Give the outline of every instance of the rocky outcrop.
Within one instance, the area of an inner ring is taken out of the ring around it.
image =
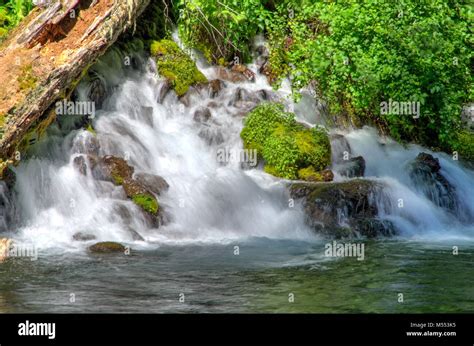
[[[373,197],[384,187],[380,183],[367,180],[357,179],[345,182],[321,183],[297,183],[289,186],[291,197],[302,202],[307,222],[317,233],[336,238],[347,237],[357,237],[362,236],[371,238],[379,236],[389,236],[394,235],[396,231],[391,223],[378,217],[378,209]]]
[[[441,166],[438,159],[429,154],[421,152],[409,165],[407,169],[416,189],[421,192],[436,205],[452,212],[456,212],[458,209],[458,203],[455,189],[441,173]]]
[[[87,173],[87,165],[89,165],[93,177],[98,180],[113,182],[115,185],[122,186],[125,195],[143,210],[146,214],[151,226],[158,227],[164,223],[166,219],[165,215],[161,209],[157,197],[162,193],[168,189],[169,185],[163,178],[156,175],[145,173],[138,173],[134,174],[134,168],[127,163],[124,159],[117,157],[108,155],[103,157],[89,156],[79,156],[75,158],[73,164],[80,173],[86,175]]]

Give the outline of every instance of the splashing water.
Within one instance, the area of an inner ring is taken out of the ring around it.
[[[73,159],[81,154],[94,135],[85,130],[73,131],[65,136],[53,128],[48,138],[38,144],[39,157],[23,162],[17,170],[16,199],[23,221],[14,237],[32,242],[39,247],[71,251],[82,250],[90,243],[73,242],[73,234],[80,232],[92,234],[100,241],[110,240],[131,243],[144,248],[161,244],[183,244],[196,242],[227,243],[233,240],[258,237],[312,241],[318,238],[305,224],[302,209],[288,207],[288,197],[283,184],[258,168],[244,170],[239,162],[220,162],[216,159],[218,150],[239,151],[243,147],[239,136],[246,104],[235,105],[236,94],[241,93],[262,99],[279,100],[295,111],[299,120],[309,124],[324,123],[315,106],[306,99],[295,106],[291,102],[288,84],[275,93],[263,76],[257,73],[255,82],[233,83],[227,81],[217,97],[192,91],[186,105],[171,92],[159,103],[160,91],[165,82],[156,75],[154,64],[150,59],[145,70],[128,74],[112,72],[106,63],[102,68],[106,70],[101,77],[113,93],[104,103],[93,124],[100,147],[100,155],[113,155],[125,158],[135,171],[156,174],[166,179],[171,188],[160,197],[160,204],[169,216],[170,222],[157,229],[147,228],[147,221],[136,205],[126,199],[121,187],[80,174],[74,167]],[[381,195],[375,197],[382,217],[393,222],[403,237],[439,240],[450,238],[470,240],[474,239],[474,173],[444,154],[431,153],[441,161],[442,173],[455,189],[460,208],[455,215],[437,206],[421,193],[408,174],[407,165],[421,152],[432,152],[416,145],[405,148],[389,139],[380,138],[374,129],[365,128],[345,133],[353,156],[362,155],[366,161],[366,179],[378,179],[387,186]],[[203,106],[211,111],[211,120],[204,123],[195,122],[193,114]],[[217,69],[198,60],[198,65],[209,80],[217,78]],[[129,229],[136,230],[146,241],[135,241]],[[87,85],[79,89],[79,95],[87,95]],[[336,180],[348,179],[340,176],[336,173]],[[255,73],[258,68],[251,64],[251,68]],[[404,207],[398,207],[401,199]]]

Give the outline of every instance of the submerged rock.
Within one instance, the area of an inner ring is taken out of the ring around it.
[[[81,155],[79,156],[78,156],[73,159],[73,163],[74,167],[80,174],[85,175],[87,174],[87,166],[86,159],[84,158],[85,157]]]
[[[458,210],[458,202],[455,189],[440,172],[441,166],[438,159],[429,154],[421,152],[409,165],[408,171],[416,189],[422,193],[436,205],[450,211],[455,212]]]
[[[126,249],[122,244],[115,242],[110,241],[106,242],[100,242],[93,245],[89,247],[89,251],[93,253],[120,253],[118,252],[124,253]]]
[[[78,232],[73,235],[73,240],[78,241],[89,241],[97,239],[95,235],[81,232]]]
[[[212,115],[210,110],[208,108],[204,107],[200,107],[194,112],[193,119],[195,121],[201,123],[207,123],[210,119]]]
[[[302,201],[306,217],[307,222],[316,232],[336,238],[345,237],[354,237],[363,236],[370,237],[394,235],[396,232],[393,226],[389,221],[381,220],[378,216],[378,209],[373,197],[384,186],[379,183],[373,181],[356,179],[351,181],[344,182],[322,183],[298,183],[290,185],[290,193],[291,197]]]

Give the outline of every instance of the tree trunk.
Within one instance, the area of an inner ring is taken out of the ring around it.
[[[10,164],[15,164],[20,158],[17,152],[19,143],[32,126],[36,126],[39,119],[55,101],[66,96],[74,87],[88,67],[95,62],[118,37],[121,33],[132,26],[151,0],[56,0],[44,8],[36,8],[12,34],[3,46],[0,55],[0,128],[2,123],[0,145],[0,174]]]

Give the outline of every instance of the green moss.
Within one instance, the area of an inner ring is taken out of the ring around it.
[[[246,149],[256,149],[259,156],[266,161],[265,171],[276,176],[289,179],[298,179],[298,171],[311,166],[315,172],[325,169],[330,163],[330,144],[328,136],[321,128],[307,128],[296,122],[294,114],[285,112],[283,105],[276,103],[266,103],[255,108],[247,117],[241,135]]]
[[[96,132],[92,125],[90,124],[88,124],[86,128],[86,131],[90,132],[92,135],[96,136]]]
[[[146,194],[138,194],[132,197],[133,202],[139,206],[146,211],[152,214],[156,214],[158,212],[159,206],[157,201],[152,195]]]
[[[122,244],[114,242],[108,241],[107,242],[103,242],[97,243],[89,247],[89,251],[96,253],[105,253],[120,252],[124,252],[126,249]]]
[[[182,51],[174,41],[164,39],[160,41],[154,41],[150,46],[151,55],[155,57],[157,62],[157,67],[160,74],[172,82],[173,87],[179,97],[183,95],[188,91],[190,86],[194,84],[207,82],[206,77],[200,72],[191,58]]]
[[[298,177],[303,180],[312,181],[322,181],[322,175],[314,170],[314,167],[310,166],[309,167],[303,168],[298,171]]]
[[[20,90],[30,90],[34,88],[36,86],[37,78],[33,73],[32,66],[31,64],[26,64],[28,65],[24,65],[21,69],[21,73],[17,79],[17,80],[19,84]]]
[[[112,172],[111,176],[113,180],[116,185],[122,185],[124,181],[124,178],[120,175],[122,174],[113,171]]]
[[[458,152],[460,158],[466,160],[470,161],[474,161],[474,133],[467,130],[463,130],[458,133],[456,142],[453,146],[453,149]]]

